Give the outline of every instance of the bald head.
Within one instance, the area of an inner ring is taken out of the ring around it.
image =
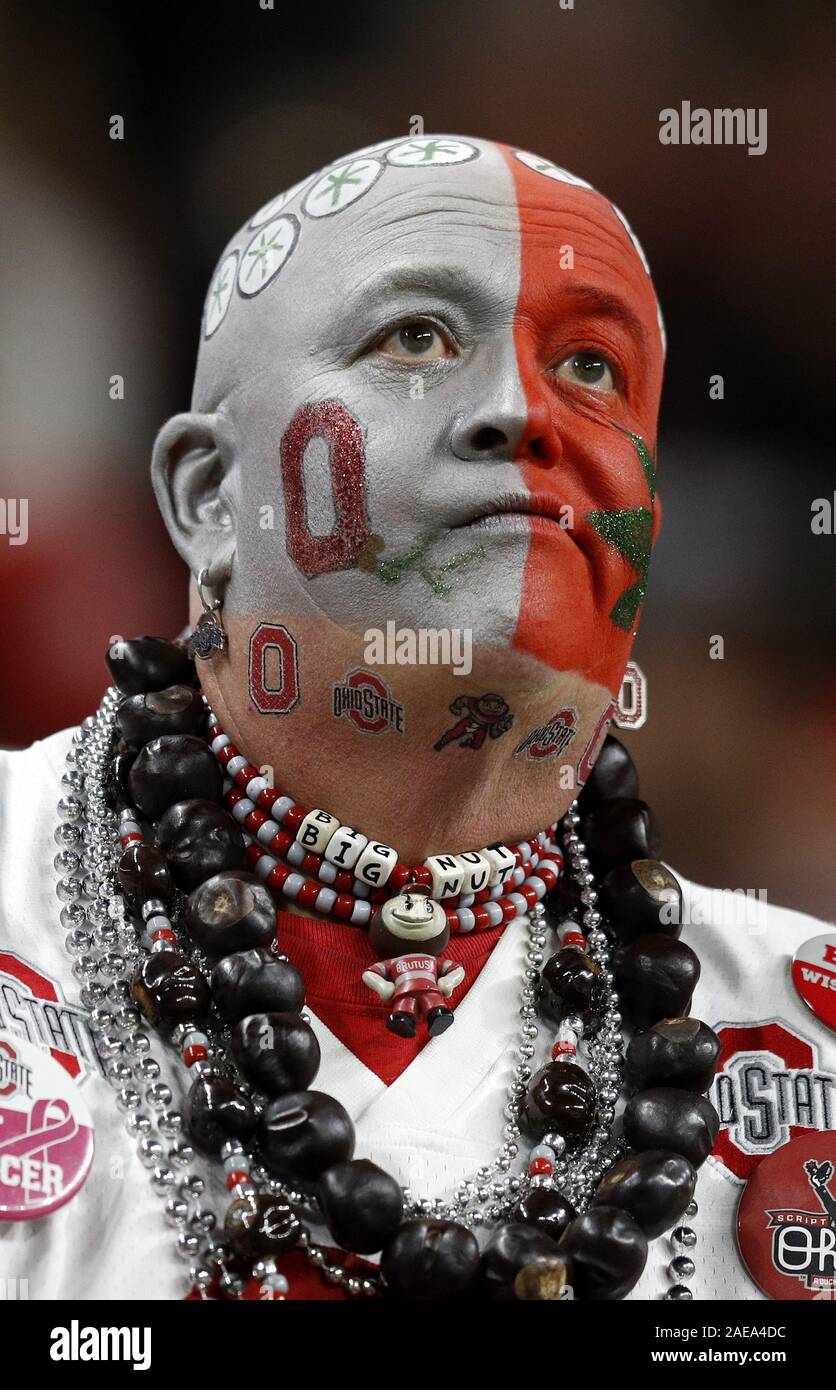
[[[469,261],[475,276],[504,277],[512,299],[519,287],[520,235],[525,211],[531,236],[538,203],[545,218],[540,231],[555,257],[561,244],[571,244],[573,229],[597,230],[609,270],[619,279],[619,264],[639,266],[646,284],[643,298],[657,324],[648,328],[664,339],[645,255],[622,213],[586,182],[538,155],[467,137],[423,136],[384,142],[347,155],[271,199],[242,226],[224,250],[212,278],[205,305],[193,398],[194,409],[214,410],[239,383],[248,381],[292,327],[305,331],[298,305],[314,299],[324,308],[344,304],[347,292],[357,290],[359,309],[374,298],[378,278],[394,289],[434,289],[430,268],[454,284]],[[587,246],[588,271],[595,277],[594,249]],[[557,227],[553,214],[562,209],[563,225]],[[496,255],[486,260],[484,251],[492,248]]]

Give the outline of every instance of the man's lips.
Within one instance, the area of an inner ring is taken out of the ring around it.
[[[567,517],[572,518],[572,512],[560,498],[550,494],[519,493],[503,495],[472,506],[467,514],[453,522],[452,529],[472,528],[485,530],[518,529],[525,534],[530,534],[534,530],[551,530],[555,527],[564,532],[570,531],[571,527],[567,525]]]

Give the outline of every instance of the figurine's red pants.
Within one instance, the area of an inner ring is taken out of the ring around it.
[[[426,990],[393,997],[391,1004],[391,1011],[425,1018],[431,1010],[445,1005],[445,999],[438,990]]]

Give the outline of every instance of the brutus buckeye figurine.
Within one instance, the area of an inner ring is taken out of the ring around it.
[[[437,1036],[445,1031],[454,1021],[453,1011],[445,1002],[464,979],[464,967],[447,958],[441,958],[449,940],[449,929],[443,908],[431,898],[427,887],[416,885],[382,904],[371,920],[369,931],[370,943],[382,958],[362,973],[363,982],[391,1007],[386,1026],[399,1036],[412,1038],[416,1035],[418,1018],[424,1018],[430,1036]]]

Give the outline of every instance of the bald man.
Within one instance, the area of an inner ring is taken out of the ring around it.
[[[657,521],[656,434],[664,355],[662,320],[644,256],[622,213],[597,191],[550,160],[491,142],[451,135],[391,140],[343,158],[270,201],[239,230],[221,256],[206,299],[191,410],[165,424],[153,450],[153,487],[173,541],[192,574],[191,623],[202,615],[197,580],[223,634],[197,663],[202,687],[226,734],[267,779],[304,806],[332,810],[343,828],[410,863],[527,838],[562,817],[589,775],[610,723],[640,615]],[[355,1121],[358,1148],[415,1192],[446,1198],[499,1147],[527,941],[526,916],[476,932],[466,914],[449,956],[466,971],[445,1036],[393,1037],[361,977],[375,961],[356,904],[349,920],[311,909],[298,872],[279,897],[278,941],[306,978],[307,1006],[323,1057],[316,1086],[338,1097]],[[4,851],[16,868],[0,876],[0,1028],[57,1052],[89,1097],[98,1131],[95,1170],[78,1196],[34,1231],[12,1222],[0,1237],[0,1270],[28,1272],[31,1297],[181,1297],[183,1270],[102,1078],[45,873],[68,731],[0,762]],[[759,1297],[740,1264],[731,1233],[742,1181],[792,1133],[829,1128],[835,1055],[832,1037],[793,992],[786,958],[818,925],[759,903],[741,926],[733,899],[685,884],[685,940],[698,947],[704,969],[692,1010],[721,1036],[721,1073],[713,1091],[723,1128],[698,1190],[696,1297]],[[660,1297],[670,1285],[668,1247],[656,1244],[633,1296]],[[289,1297],[335,1296],[299,1258],[292,1268]],[[224,1212],[223,1175],[204,1163],[207,1209]],[[173,1054],[165,1054],[162,1075],[181,1105],[185,1084]],[[468,660],[449,660],[456,633]]]

